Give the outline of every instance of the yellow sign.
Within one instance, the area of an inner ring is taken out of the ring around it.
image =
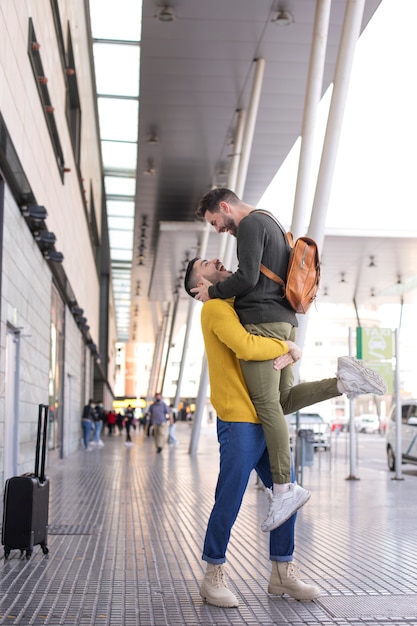
[[[140,408],[141,404],[140,403],[141,399],[133,398],[129,398],[125,399],[117,399],[113,401],[113,408],[116,410],[124,409],[128,407],[129,405],[133,408],[137,408],[139,406]],[[146,407],[146,402],[145,405]]]

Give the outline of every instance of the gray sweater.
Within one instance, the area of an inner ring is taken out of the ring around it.
[[[285,280],[289,257],[289,248],[284,235],[272,217],[256,211],[254,211],[241,220],[236,233],[237,247],[237,255],[239,263],[237,271],[224,281],[209,287],[209,297],[225,299],[235,297],[235,309],[238,314],[242,324],[256,324],[272,322],[288,322],[294,326],[298,326],[296,315],[286,299],[282,297],[282,289],[278,284],[260,273],[260,266],[261,262],[268,268]]]

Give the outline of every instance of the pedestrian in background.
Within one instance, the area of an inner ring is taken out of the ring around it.
[[[112,436],[114,432],[116,423],[117,421],[117,415],[116,413],[113,409],[108,412],[107,416],[107,420],[108,436]]]
[[[83,439],[82,439],[85,450],[90,450],[90,439],[91,433],[93,426],[95,414],[95,407],[94,400],[90,399],[87,405],[85,405],[82,413],[81,426],[82,424]]]
[[[117,414],[116,423],[119,433],[120,437],[122,435],[124,422],[124,418],[123,414],[119,411]]]
[[[94,414],[94,433],[93,437],[92,444],[101,447],[105,445],[101,438],[101,434],[105,418],[105,412],[103,407],[103,403],[104,402],[100,401],[96,403]]]
[[[125,411],[124,416],[124,420],[126,432],[126,438],[125,445],[128,447],[132,446],[132,441],[130,435],[130,431],[133,424],[134,416],[134,411],[131,405],[129,404]]]
[[[154,430],[155,442],[157,453],[161,452],[167,440],[167,425],[170,415],[170,409],[162,399],[161,393],[156,393],[154,403],[149,407],[150,421],[150,426],[152,426]]]
[[[174,407],[171,403],[170,407],[170,413],[168,431],[169,431],[168,438],[168,444],[178,445],[178,440],[175,435],[177,416],[175,409],[174,411]]]

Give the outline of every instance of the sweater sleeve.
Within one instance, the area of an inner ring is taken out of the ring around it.
[[[201,317],[202,327],[208,329],[240,359],[246,361],[252,360],[259,361],[271,360],[279,356],[288,352],[288,347],[286,342],[278,339],[268,338],[250,334],[242,325],[232,303],[214,299],[206,302],[203,307]]]
[[[226,299],[243,295],[251,291],[255,287],[259,280],[261,262],[265,245],[266,232],[262,222],[254,218],[249,215],[240,222],[237,232],[237,254],[239,261],[238,269],[226,280],[219,282],[212,286],[208,290],[210,298],[217,298]]]

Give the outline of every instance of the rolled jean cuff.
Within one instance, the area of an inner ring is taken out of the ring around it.
[[[270,555],[270,559],[271,561],[282,562],[289,562],[293,561],[293,555],[287,556],[282,556]]]
[[[216,559],[209,557],[204,554],[202,556],[202,560],[203,560],[210,564],[217,565],[221,565],[225,563],[226,562],[226,558],[220,558]]]

